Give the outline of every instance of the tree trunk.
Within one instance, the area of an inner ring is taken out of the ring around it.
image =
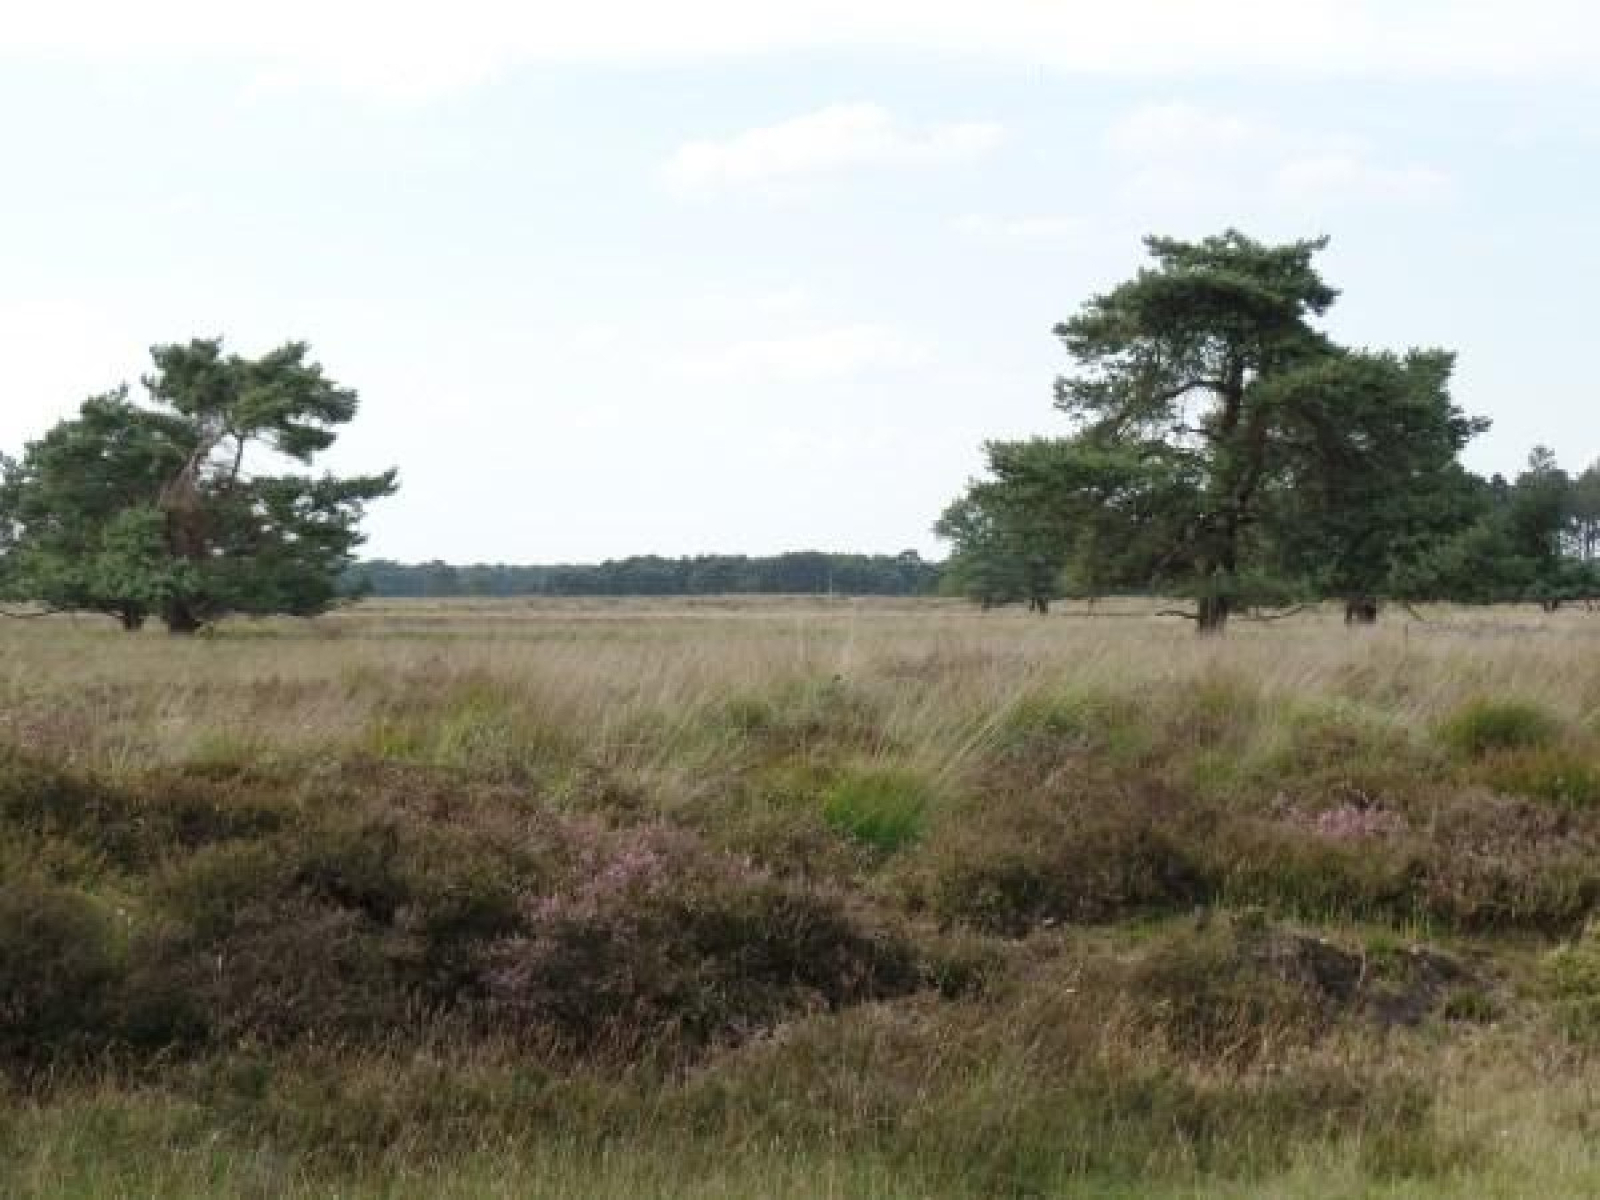
[[[1224,632],[1229,613],[1229,602],[1226,596],[1219,595],[1201,596],[1198,602],[1197,632],[1202,635],[1219,635]]]
[[[144,624],[146,614],[137,610],[124,610],[117,614],[123,630],[131,633],[140,631]]]
[[[1376,599],[1364,596],[1348,598],[1345,603],[1344,620],[1347,625],[1372,625],[1377,623],[1379,614],[1379,604]]]
[[[170,634],[177,635],[193,635],[201,629],[203,622],[185,602],[176,600],[168,603],[163,612],[163,619]]]

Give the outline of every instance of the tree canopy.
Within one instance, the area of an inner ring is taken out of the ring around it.
[[[1366,613],[1381,594],[1397,594],[1438,540],[1461,534],[1474,520],[1470,481],[1457,461],[1461,448],[1488,423],[1462,414],[1449,397],[1453,355],[1441,350],[1378,352],[1339,346],[1315,325],[1340,295],[1321,278],[1314,261],[1327,239],[1268,245],[1231,231],[1196,242],[1154,237],[1145,242],[1153,263],[1084,307],[1054,330],[1077,368],[1056,382],[1056,405],[1072,423],[1066,437],[987,446],[989,478],[974,482],[935,528],[953,542],[958,572],[999,574],[1003,563],[1049,562],[1057,590],[1137,589],[1192,596],[1198,629],[1218,632],[1237,607],[1333,595]]]
[[[395,471],[346,478],[297,472],[330,446],[358,409],[357,394],[330,381],[302,343],[289,343],[255,360],[223,352],[220,339],[153,347],[154,372],[144,378],[145,399],[136,403],[126,385],[84,402],[77,417],[63,421],[0,468],[0,595],[51,609],[104,612],[134,630],[155,615],[173,632],[189,633],[228,613],[314,615],[337,600],[340,578],[361,540],[359,524],[367,503],[395,491]]]

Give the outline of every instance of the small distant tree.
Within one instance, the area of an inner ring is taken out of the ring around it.
[[[6,598],[61,610],[105,612],[133,630],[155,615],[174,633],[190,634],[227,613],[315,615],[336,602],[340,580],[362,538],[358,526],[367,503],[395,491],[395,472],[345,478],[266,469],[308,465],[357,413],[357,394],[328,380],[302,343],[290,343],[256,360],[223,353],[219,339],[154,347],[154,372],[143,380],[147,397],[137,404],[125,386],[85,402],[76,418],[63,421],[5,466],[0,486],[0,532],[6,557],[0,579]]]
[[[1572,524],[1573,552],[1584,563],[1593,563],[1600,559],[1600,463],[1592,464],[1572,481],[1569,503]]]
[[[994,493],[976,487],[948,506],[935,526],[936,533],[953,544],[940,585],[945,594],[962,595],[986,609],[1030,599],[1030,607],[1038,608],[1031,598],[1044,588],[1038,563],[1031,573],[1025,550],[1014,531],[1006,526],[1006,513],[996,505]]]
[[[1401,573],[1400,593],[1409,598],[1477,603],[1534,602],[1552,612],[1567,601],[1591,598],[1600,593],[1600,569],[1586,557],[1578,484],[1560,468],[1551,450],[1536,446],[1523,472],[1512,482],[1498,475],[1486,480],[1473,476],[1458,509],[1463,518],[1455,532],[1441,539]]]

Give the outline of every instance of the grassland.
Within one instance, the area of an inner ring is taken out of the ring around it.
[[[370,604],[310,623],[242,623],[196,639],[122,634],[92,619],[0,623],[0,1193],[9,1196],[1162,1196],[1571,1196],[1600,1194],[1600,838],[1600,615],[1449,611],[1349,631],[1330,613],[1238,627],[1217,641],[1131,606],[1041,619],[928,602]]]

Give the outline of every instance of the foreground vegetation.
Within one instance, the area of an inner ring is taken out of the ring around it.
[[[1581,613],[1428,611],[1428,620],[1350,631],[1332,610],[1201,640],[1130,607],[1040,620],[923,602],[370,605],[306,623],[237,623],[208,638],[127,637],[92,619],[0,623],[0,1194],[91,1195],[1575,1195],[1600,1191],[1593,1126],[1600,1081],[1600,931],[1588,928],[1600,891],[1600,624]]]

